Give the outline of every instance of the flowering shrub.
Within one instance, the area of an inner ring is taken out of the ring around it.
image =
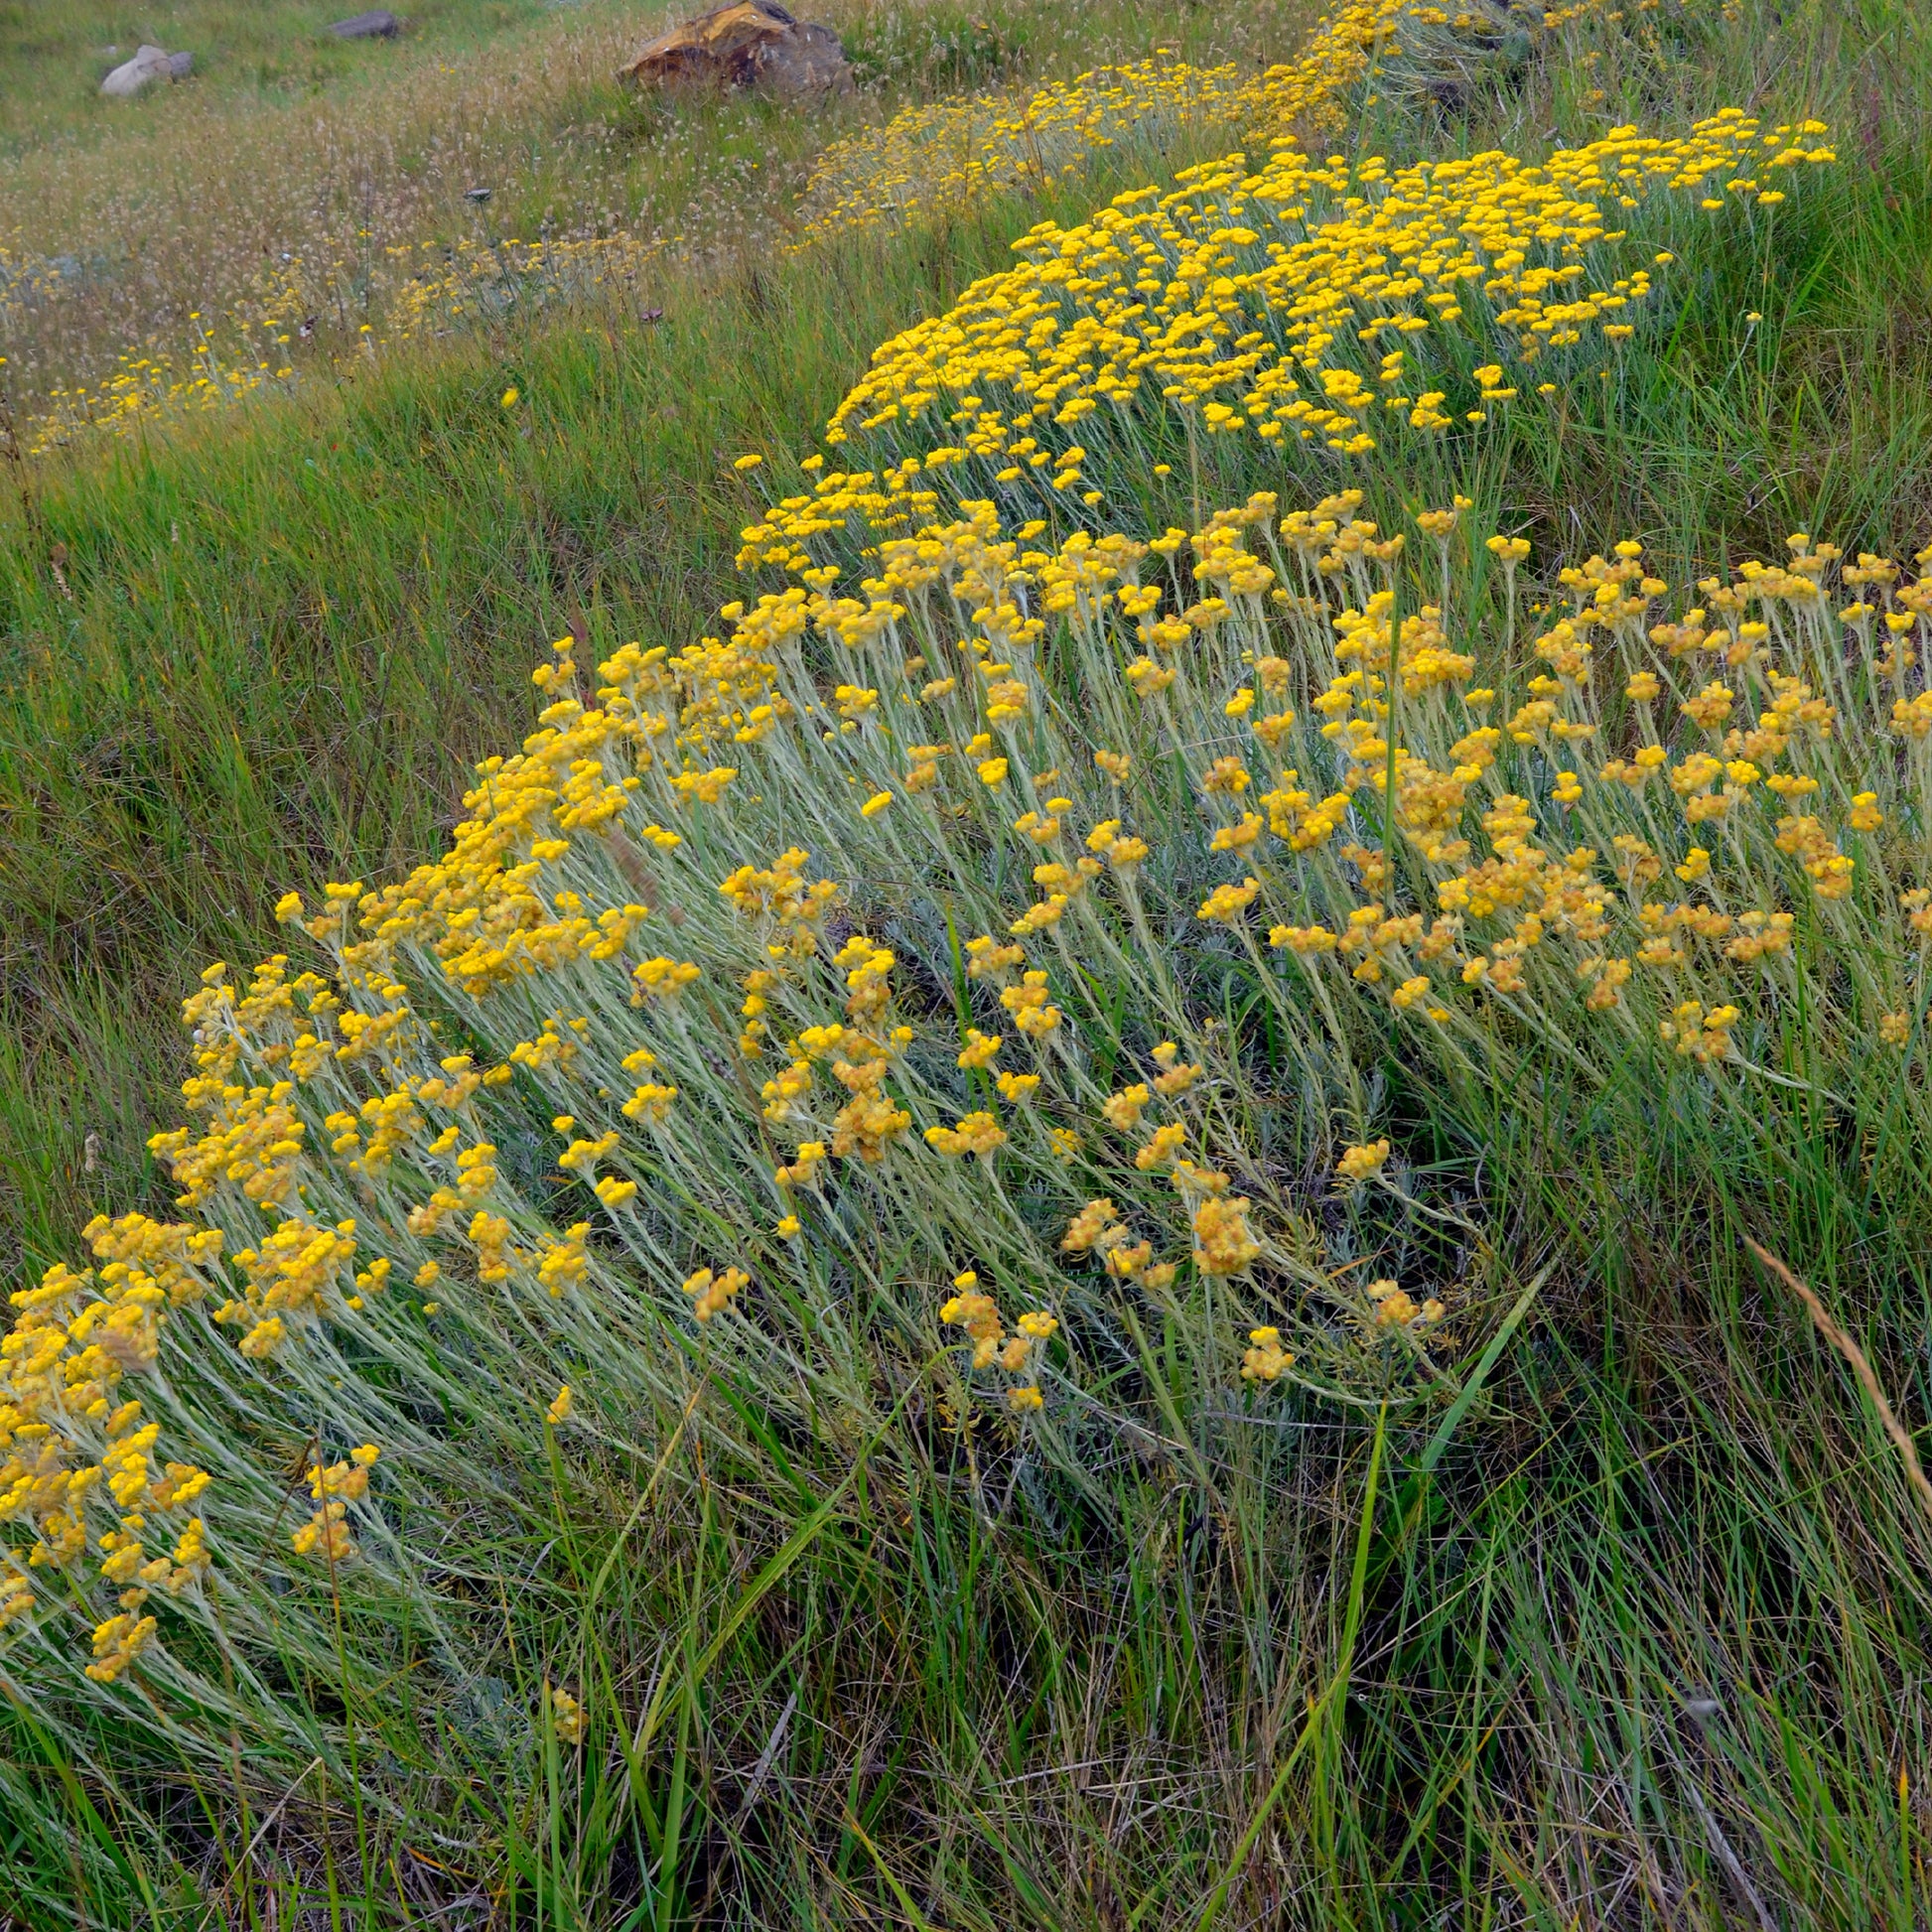
[[[1460,501],[1384,533],[1348,491],[1286,513],[1269,494],[1158,538],[1004,530],[991,504],[873,545],[859,597],[834,596],[835,564],[794,558],[795,584],[726,608],[727,631],[675,653],[624,646],[586,677],[568,640],[535,675],[547,703],[521,755],[484,762],[448,856],[381,891],[343,886],[282,915],[327,957],[327,975],[275,957],[237,985],[217,966],[186,1009],[199,1045],[188,1126],[158,1138],[191,1222],[97,1221],[93,1275],[52,1269],[6,1339],[0,1509],[20,1529],[3,1600],[14,1627],[112,1590],[87,1674],[110,1681],[156,1640],[150,1603],[198,1599],[211,1548],[204,1467],[170,1460],[128,1379],[160,1374],[175,1330],[326,1398],[346,1439],[391,1431],[430,1452],[400,1391],[457,1355],[489,1362],[555,1423],[629,1386],[624,1352],[663,1324],[770,1390],[826,1369],[824,1328],[850,1320],[861,1281],[935,1352],[967,1336],[947,1374],[1019,1419],[1091,1416],[1124,1305],[1207,1311],[1227,1335],[1229,1376],[1386,1393],[1423,1374],[1455,1285],[1359,1279],[1347,1228],[1396,1244],[1419,1205],[1375,1117],[1373,1065],[1388,1046],[1446,1091],[1508,1088],[1553,1057],[1588,1082],[1694,1083],[1701,1107],[1748,1132],[1783,1084],[1829,1091],[1882,1055],[1901,1082],[1921,1051],[1931,928],[1932,703],[1923,668],[1932,580],[1796,535],[1784,561],[1706,579],[1676,614],[1638,543],[1561,573],[1557,607],[1519,623],[1521,541],[1483,528]],[[376,1449],[332,1457],[319,1443],[291,1552],[347,1564]],[[829,557],[869,534],[857,512],[798,540]]]
[[[843,233],[958,211],[994,195],[1075,173],[1097,153],[1130,136],[1145,138],[1178,126],[1198,130],[1224,127],[1255,139],[1338,132],[1346,124],[1345,101],[1374,73],[1383,86],[1453,69],[1463,58],[1527,30],[1544,39],[1604,12],[1601,0],[1580,0],[1527,13],[1481,0],[1449,12],[1410,0],[1346,0],[1318,19],[1299,57],[1252,74],[1233,63],[1202,69],[1158,56],[1045,84],[1018,103],[998,93],[918,105],[832,144],[813,168],[803,199],[804,246]]]
[[[1613,209],[1776,202],[1770,171],[1830,160],[1814,123],[1768,130],[1729,112],[1673,141],[1621,131],[1533,167],[1503,155],[1408,170],[1311,162],[1292,142],[1027,241],[1021,266],[885,349],[832,428],[876,467],[820,474],[745,531],[746,595],[684,650],[559,646],[535,674],[544,709],[520,753],[481,764],[448,853],[399,882],[283,900],[291,948],[243,974],[215,965],[185,1008],[197,1054],[185,1125],[155,1139],[183,1219],[101,1218],[86,1231],[95,1266],[21,1290],[0,1355],[0,1677],[229,1725],[172,1733],[217,1764],[235,1732],[298,1726],[256,1659],[290,1642],[326,1677],[336,1609],[403,1590],[428,1647],[461,1657],[460,1573],[431,1526],[501,1505],[472,1446],[558,1461],[722,1386],[758,1425],[851,1446],[877,1409],[920,1393],[943,1420],[1063,1471],[1150,1435],[1149,1329],[1199,1337],[1216,1417],[1277,1415],[1292,1387],[1316,1400],[1422,1407],[1481,1328],[1492,1254],[1481,1202],[1414,1161],[1391,1075],[1462,1121],[1557,1074],[1590,1097],[1635,1092],[1736,1139],[1787,1150],[1848,1092],[1884,1091],[1872,1184],[1924,1141],[1932,713],[1924,663],[1932,579],[1796,534],[1782,557],[1681,585],[1634,540],[1529,585],[1529,545],[1448,482],[1450,464],[1552,372],[1614,354],[1656,287]],[[1161,532],[1095,510],[1175,456],[1217,437],[1300,448],[1426,506],[1383,528],[1360,487],[1254,494]],[[545,1682],[546,1747],[583,1743],[587,1707]]]
[[[1738,203],[1775,207],[1790,169],[1833,161],[1819,122],[1768,129],[1729,109],[1669,140],[1626,128],[1533,166],[1499,152],[1394,170],[1378,157],[1317,163],[1287,141],[1254,173],[1239,155],[1185,173],[1174,193],[1131,192],[1076,228],[1043,222],[1017,245],[1024,264],[974,284],[953,309],[887,343],[827,426],[833,447],[865,433],[888,455],[911,446],[910,468],[962,472],[957,487],[1038,486],[1127,502],[1143,490],[1158,418],[1179,416],[1190,452],[1215,437],[1251,435],[1271,444],[1307,442],[1351,458],[1376,449],[1382,425],[1434,435],[1518,401],[1522,380],[1541,397],[1558,393],[1557,376],[1631,337],[1671,251],[1632,260],[1630,214],[1651,200],[1666,223],[1694,197],[1708,212]]]

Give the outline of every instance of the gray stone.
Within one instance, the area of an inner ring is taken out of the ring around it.
[[[192,52],[178,52],[168,57],[172,79],[179,80],[189,77],[193,69],[194,57]]]
[[[344,40],[367,39],[371,38],[390,39],[399,34],[401,22],[394,13],[385,9],[373,9],[333,24],[328,30],[331,35]]]
[[[765,41],[753,52],[749,84],[789,100],[851,91],[854,81],[837,33],[822,24],[799,22],[784,36]]]

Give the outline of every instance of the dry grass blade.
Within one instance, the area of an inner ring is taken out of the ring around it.
[[[1912,1435],[1898,1420],[1867,1357],[1858,1343],[1842,1328],[1813,1290],[1797,1278],[1785,1264],[1747,1235],[1744,1242],[1759,1262],[1787,1285],[1801,1299],[1821,1336],[1847,1360],[1871,1400],[1884,1431],[1897,1449],[1920,1504],[1932,1519],[1932,1482],[1925,1474]]]
[[[234,1863],[210,1902],[207,1913],[201,1923],[200,1932],[204,1932],[221,1909],[237,1875],[248,1868],[264,1838],[274,1827],[301,1786],[325,1760],[318,1756],[310,1761],[263,1820],[240,1857]]]

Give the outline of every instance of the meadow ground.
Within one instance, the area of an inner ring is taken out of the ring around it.
[[[108,119],[84,88],[93,50],[151,28],[77,9],[9,109],[11,332],[0,710],[0,1210],[23,1267],[0,1410],[0,1911],[52,1925],[1895,1925],[1928,1921],[1927,1487],[1901,1449],[1927,1406],[1931,716],[1917,551],[1931,539],[1932,35],[1910,6],[1585,5],[1538,32],[1488,10],[848,9],[871,88],[819,121],[749,102],[639,105],[608,77],[636,21],[593,1],[569,14],[449,6],[397,50],[314,50],[315,8],[181,14],[212,46],[204,91]],[[1236,62],[1227,110],[1154,102],[998,182],[960,186],[942,102],[1165,48]],[[846,226],[909,153],[953,186]],[[112,235],[84,296],[39,270]],[[1247,161],[1086,215],[1242,144]],[[830,139],[846,172],[798,200]],[[1746,1238],[1818,1290],[1820,1318]]]
[[[172,1115],[180,1057],[168,1004],[208,953],[247,951],[281,883],[397,864],[432,850],[474,758],[523,729],[526,642],[602,600],[624,634],[680,638],[719,601],[749,498],[728,468],[737,450],[799,435],[826,416],[876,344],[1005,257],[1017,209],[973,207],[913,239],[854,238],[840,254],[782,255],[809,161],[832,136],[929,92],[1172,47],[1206,62],[1293,44],[1295,11],[1264,6],[1208,23],[1193,8],[856,7],[838,17],[869,87],[845,114],[809,119],[761,102],[640,103],[613,74],[652,19],[591,1],[470,46],[485,15],[429,16],[456,38],[313,55],[314,10],[281,12],[287,65],[329,76],[323,99],[208,68],[209,101],[105,103],[79,87],[94,69],[67,43],[63,118],[25,153],[0,230],[17,266],[72,255],[90,235],[140,255],[0,307],[0,390],[15,456],[86,419],[62,396],[104,393],[128,358],[152,368],[105,407],[120,437],[77,431],[75,461],[10,462],[6,507],[4,972],[0,1114],[22,1156],[0,1180],[0,1217],[35,1257],[52,1258],[84,1218],[93,1159],[123,1191],[146,1172],[145,1138]],[[538,277],[463,267],[563,208],[562,239],[614,241],[615,272],[572,289],[568,320],[529,320]],[[1099,171],[1092,186],[1220,151],[1222,138],[1167,122]],[[259,347],[303,378],[239,435],[206,408],[255,378]],[[314,264],[308,279],[267,289],[276,320],[259,328],[262,265],[289,251]],[[431,315],[420,299],[422,258],[458,316]],[[190,822],[229,823],[212,842]]]

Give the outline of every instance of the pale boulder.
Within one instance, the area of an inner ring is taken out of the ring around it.
[[[165,50],[151,45],[142,45],[133,58],[117,67],[104,77],[98,90],[102,95],[114,98],[131,98],[156,82],[185,77],[192,68],[193,54],[169,55]]]

